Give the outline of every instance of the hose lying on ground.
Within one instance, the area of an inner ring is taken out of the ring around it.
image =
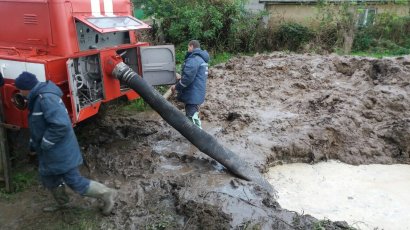
[[[122,82],[126,84],[135,91],[168,123],[178,131],[201,151],[217,161],[223,165],[234,174],[246,180],[252,181],[266,189],[269,193],[273,194],[274,192],[272,187],[255,168],[249,165],[236,154],[222,145],[211,135],[196,126],[180,111],[169,102],[158,92],[128,66],[122,62],[116,64],[111,62],[113,69],[111,74]]]

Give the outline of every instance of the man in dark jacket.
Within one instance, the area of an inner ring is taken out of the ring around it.
[[[178,94],[177,99],[185,104],[185,108],[186,116],[196,125],[201,129],[201,122],[199,118],[199,111],[200,105],[204,102],[205,98],[206,90],[206,83],[208,75],[208,70],[209,56],[208,52],[200,49],[200,43],[196,40],[191,40],[188,45],[188,49],[182,69],[181,79],[177,83],[172,89],[174,91],[176,90]]]
[[[29,113],[28,117],[30,133],[30,149],[37,153],[39,161],[39,172],[42,183],[46,188],[50,190],[57,203],[57,207],[50,207],[42,209],[45,211],[55,211],[59,209],[67,207],[69,199],[65,191],[65,183],[74,191],[82,195],[101,199],[104,201],[103,214],[108,215],[111,213],[117,192],[96,181],[92,181],[80,175],[78,167],[83,161],[79,145],[72,127],[71,121],[66,108],[61,98],[63,94],[61,90],[52,81],[43,82],[39,82],[34,74],[27,72],[22,72],[15,81],[15,85],[20,91],[23,96],[27,97]]]

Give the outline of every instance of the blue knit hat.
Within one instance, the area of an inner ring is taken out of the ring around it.
[[[38,81],[35,75],[29,72],[23,72],[16,78],[15,83],[16,88],[20,89],[21,90],[30,90],[35,87],[38,82]]]

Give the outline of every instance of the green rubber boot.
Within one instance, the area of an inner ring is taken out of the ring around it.
[[[110,215],[114,206],[115,202],[115,198],[117,197],[117,191],[106,186],[98,182],[94,181],[90,181],[90,185],[84,196],[92,197],[94,198],[101,199],[104,203],[104,205],[102,209],[102,213],[105,215]]]
[[[43,211],[46,212],[54,212],[58,210],[64,209],[68,207],[69,199],[65,189],[65,185],[63,183],[56,188],[52,189],[51,192],[57,204],[53,206],[43,208]]]
[[[195,112],[193,116],[192,115],[192,120],[195,125],[201,129],[202,129],[201,122],[199,116],[199,112]]]

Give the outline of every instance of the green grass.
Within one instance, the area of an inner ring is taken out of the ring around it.
[[[141,98],[138,98],[138,99],[128,102],[128,105],[127,105],[122,108],[127,111],[136,111],[140,112],[148,110],[152,108]],[[171,86],[165,85],[161,86],[157,86],[153,87],[161,94],[164,94],[169,88]]]
[[[320,220],[314,223],[313,228],[313,230],[320,230],[333,229],[332,224],[333,223],[329,220],[327,219],[323,219],[321,220]],[[348,230],[357,230],[354,228],[349,226],[347,229]]]
[[[140,112],[148,110],[150,107],[142,98],[138,98],[138,99],[131,101],[130,101],[128,105],[124,106],[124,110],[129,111],[136,111]]]
[[[167,92],[170,87],[171,86],[165,85],[161,86],[155,86],[155,89],[161,94],[165,94],[163,93]]]
[[[33,170],[31,171],[21,171],[13,172],[12,175],[11,180],[12,184],[13,192],[9,193],[6,192],[4,188],[0,188],[0,199],[10,200],[14,199],[16,194],[24,191],[28,188],[38,183],[38,178],[37,180],[38,175],[37,171]]]
[[[175,222],[175,218],[173,214],[168,212],[167,210],[161,210],[159,211],[162,212],[157,215],[155,215],[149,219],[148,218],[148,223],[145,224],[144,229],[147,230],[160,230],[173,229],[177,229],[177,223]],[[155,212],[156,210],[152,211]]]
[[[26,172],[17,172],[12,176],[12,180],[13,186],[15,192],[21,192],[25,190],[30,187],[36,183],[37,183],[37,171],[30,171]]]
[[[409,53],[405,53],[389,52],[368,52],[361,51],[357,52],[353,52],[349,55],[364,57],[369,57],[378,58],[380,59],[386,57],[390,57],[401,56],[410,54],[410,51]]]
[[[352,55],[361,56],[365,56],[378,58],[407,55],[410,54],[410,41],[403,44],[398,44],[393,41],[385,39],[373,39],[365,36],[361,38],[359,35],[356,47],[353,47]]]
[[[211,65],[209,66],[213,66],[218,64],[227,62],[227,61],[233,57],[232,53],[224,52],[220,53],[217,53],[213,55],[212,56],[209,64]]]

